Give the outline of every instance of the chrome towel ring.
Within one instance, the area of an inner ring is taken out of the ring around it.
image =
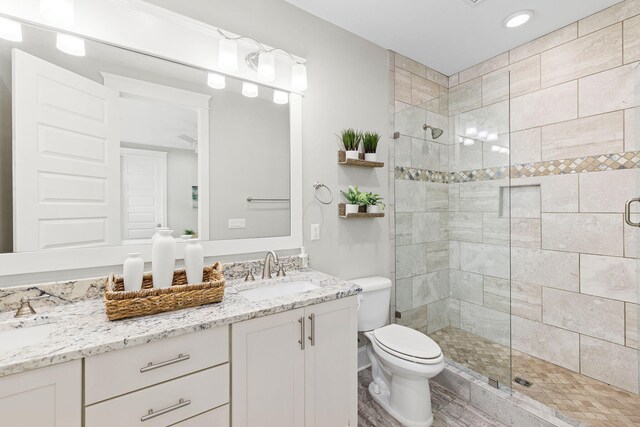
[[[315,182],[313,185],[314,193],[314,197],[321,203],[327,205],[331,204],[333,201],[333,196],[331,191],[329,187],[324,184],[319,182]],[[329,201],[325,201],[320,198],[318,194],[318,190],[323,187],[328,191],[329,197]]]

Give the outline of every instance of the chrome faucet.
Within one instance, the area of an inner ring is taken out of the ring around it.
[[[271,269],[271,259],[272,257],[275,263],[279,263],[279,260],[277,254],[273,251],[269,251],[265,257],[263,270],[262,279],[268,279],[272,278]]]

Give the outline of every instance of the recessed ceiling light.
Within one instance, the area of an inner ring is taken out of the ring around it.
[[[532,10],[523,10],[525,11],[520,11],[513,14],[507,17],[504,21],[504,25],[508,28],[514,28],[520,26],[524,24],[530,20],[533,14]]]

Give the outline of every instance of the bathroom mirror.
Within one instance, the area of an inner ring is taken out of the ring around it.
[[[38,253],[52,262],[77,250],[86,256],[85,266],[92,266],[87,250],[100,249],[96,254],[109,254],[114,261],[128,252],[147,252],[156,226],[171,227],[174,237],[196,236],[205,241],[205,254],[248,252],[259,248],[250,241],[292,236],[291,181],[292,157],[298,153],[292,146],[292,129],[299,128],[299,96],[277,91],[269,87],[247,83],[227,76],[220,90],[220,75],[211,76],[207,70],[87,39],[70,38],[39,26],[23,24],[22,42],[0,41],[0,253]],[[213,242],[235,242],[229,245],[214,245]],[[114,252],[104,252],[109,247],[120,248]]]

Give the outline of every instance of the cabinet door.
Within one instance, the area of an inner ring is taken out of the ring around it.
[[[299,427],[304,425],[304,350],[298,340],[303,339],[302,328],[304,324],[304,308],[259,318],[232,325],[232,426],[237,427]]]
[[[307,345],[305,357],[305,427],[342,427],[357,426],[357,297],[349,297],[305,308],[305,314],[307,325]]]
[[[0,424],[15,427],[81,427],[81,395],[81,360],[75,361],[0,378]]]

